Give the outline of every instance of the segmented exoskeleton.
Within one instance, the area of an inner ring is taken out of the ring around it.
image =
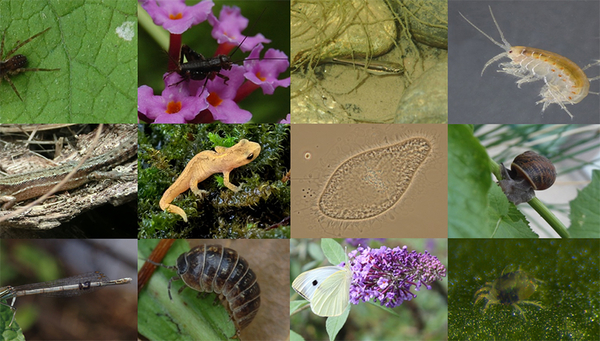
[[[203,245],[195,247],[179,256],[175,266],[167,266],[152,262],[154,264],[178,271],[176,276],[171,278],[168,285],[169,297],[171,298],[170,288],[173,281],[181,279],[189,287],[200,292],[216,293],[221,302],[231,316],[236,328],[236,333],[232,338],[239,338],[242,329],[249,325],[256,315],[260,306],[260,288],[255,274],[249,266],[248,262],[234,250],[220,245]]]
[[[541,98],[536,104],[543,103],[542,112],[551,104],[558,104],[572,119],[573,116],[564,104],[577,104],[589,94],[589,81],[600,79],[600,76],[589,79],[583,71],[594,65],[600,65],[600,60],[581,68],[569,59],[552,52],[530,47],[520,46],[511,46],[505,38],[496,20],[490,7],[490,13],[499,32],[502,44],[495,40],[476,26],[461,13],[459,13],[466,21],[496,45],[506,50],[490,59],[484,66],[481,75],[489,65],[505,57],[511,58],[510,62],[499,63],[500,71],[520,78],[516,82],[520,89],[521,84],[541,80],[545,83],[540,91]]]

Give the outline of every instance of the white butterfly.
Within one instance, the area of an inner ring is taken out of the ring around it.
[[[347,262],[345,267],[331,266],[322,267],[304,272],[297,277],[292,284],[293,289],[299,294],[311,303],[311,308],[314,313],[319,316],[339,316],[344,312],[349,304],[349,291],[352,278],[352,273]]]

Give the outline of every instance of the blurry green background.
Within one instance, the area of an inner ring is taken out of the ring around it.
[[[18,297],[13,305],[17,309],[15,321],[8,329],[13,314],[8,307],[0,304],[0,340],[16,340],[23,336],[30,340],[117,340],[134,339],[137,334],[137,316],[136,259],[137,240],[130,239],[90,240],[64,239],[36,240],[2,239],[0,243],[0,286],[10,285],[15,286],[49,281],[95,271],[101,271],[111,279],[129,277],[134,280],[129,284],[107,287],[77,296],[67,297],[38,295]]]
[[[449,340],[596,340],[600,339],[598,318],[600,314],[599,305],[600,267],[600,241],[596,239],[542,240],[518,239],[514,240],[502,239],[498,240],[484,239],[449,239],[448,244],[450,256],[449,289],[448,296],[450,309],[448,313],[449,325]],[[483,310],[484,304],[480,302],[474,307],[474,295],[477,290],[501,276],[503,269],[509,265],[519,268],[543,282],[529,299],[541,302],[546,309],[541,309],[530,305],[521,305],[527,321],[518,315],[513,307],[498,304],[489,306],[484,315]]]

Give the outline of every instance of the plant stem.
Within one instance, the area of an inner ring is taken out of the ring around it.
[[[536,197],[531,200],[528,203],[556,232],[563,238],[570,238],[570,235],[566,227],[546,206]]]

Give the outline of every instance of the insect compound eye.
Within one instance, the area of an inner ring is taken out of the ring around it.
[[[252,153],[251,153],[247,156],[247,160],[252,160],[254,158],[254,154]]]
[[[186,253],[184,253],[180,255],[177,260],[177,272],[180,276],[186,273],[188,269],[188,262],[186,258]]]

